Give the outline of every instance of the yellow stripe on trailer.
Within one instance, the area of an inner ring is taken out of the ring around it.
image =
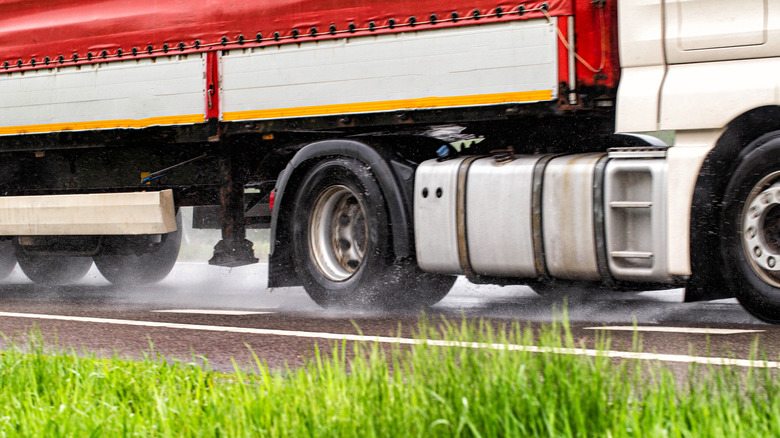
[[[153,117],[141,119],[125,119],[94,121],[76,122],[69,122],[45,124],[0,127],[0,135],[29,134],[70,131],[80,131],[110,129],[128,129],[132,128],[137,129],[154,126],[179,125],[200,123],[204,122],[204,114],[188,115]]]
[[[329,105],[310,106],[229,112],[223,114],[223,121],[255,120],[285,118],[378,112],[400,110],[477,106],[513,103],[524,103],[546,101],[553,100],[553,90],[538,90],[533,91],[445,97],[430,97],[424,98],[352,103]]]

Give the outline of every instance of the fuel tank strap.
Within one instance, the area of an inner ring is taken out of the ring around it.
[[[466,218],[466,188],[469,168],[474,161],[484,157],[480,156],[474,156],[464,159],[461,163],[458,170],[457,195],[457,203],[456,205],[457,213],[456,217],[457,225],[458,255],[462,271],[467,277],[473,277],[474,275],[469,258]]]
[[[544,249],[544,245],[542,221],[542,201],[544,174],[547,164],[553,159],[561,155],[546,155],[539,159],[534,168],[532,195],[532,226],[534,258],[536,270],[538,276],[547,276]]]
[[[599,273],[603,282],[608,283],[612,283],[613,279],[610,273],[608,263],[605,222],[604,199],[604,176],[608,161],[613,157],[609,156],[603,156],[596,164],[594,170],[593,198],[594,214],[594,236],[596,247],[596,260]]]

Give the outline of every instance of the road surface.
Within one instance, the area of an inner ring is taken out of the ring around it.
[[[118,287],[108,284],[94,268],[79,284],[62,287],[44,287],[31,283],[17,270],[0,284],[0,332],[20,342],[34,328],[40,329],[47,342],[100,354],[136,358],[153,348],[156,353],[183,361],[208,359],[210,367],[221,370],[232,370],[232,358],[245,367],[253,362],[252,351],[270,367],[298,366],[312,353],[315,343],[326,350],[339,339],[356,340],[356,336],[381,337],[380,342],[410,342],[421,316],[439,325],[443,319],[482,318],[497,324],[516,321],[535,327],[561,317],[561,303],[540,296],[524,286],[476,286],[461,278],[445,299],[422,314],[403,312],[361,312],[349,310],[323,310],[311,301],[301,288],[267,289],[266,284],[266,264],[231,269],[214,267],[201,263],[178,263],[167,280],[152,286]],[[752,342],[757,339],[771,361],[780,357],[780,328],[760,322],[745,312],[734,299],[695,303],[682,303],[682,290],[635,293],[574,293],[569,297],[567,310],[574,338],[591,348],[598,330],[609,330],[612,338],[611,349],[619,355],[632,350],[633,325],[640,329],[644,351],[655,355],[648,358],[681,363],[692,360],[706,363],[707,358],[730,358],[749,359]]]

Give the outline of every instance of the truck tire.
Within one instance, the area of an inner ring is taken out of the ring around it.
[[[442,299],[452,286],[456,278],[423,273],[410,261],[397,261],[392,254],[391,231],[384,196],[370,168],[353,158],[332,158],[320,162],[307,172],[295,197],[292,230],[295,259],[299,262],[298,275],[307,292],[316,303],[324,307],[346,307],[395,309],[432,305]]]
[[[8,239],[9,240],[0,241],[0,280],[7,278],[16,266],[17,262],[15,251],[12,240]]]
[[[758,139],[748,148],[749,152],[741,158],[726,188],[721,220],[721,252],[724,262],[724,275],[728,286],[734,293],[741,304],[752,314],[758,318],[771,323],[780,323],[780,131]]]
[[[177,260],[182,240],[182,222],[181,213],[176,214],[177,230],[162,236],[162,241],[150,252],[138,255],[134,254],[118,255],[100,255],[93,257],[96,266],[105,279],[114,284],[120,285],[135,284],[150,284],[158,282],[165,278],[172,270]]]
[[[64,285],[73,283],[83,278],[90,269],[92,265],[92,259],[87,257],[29,254],[22,251],[17,251],[17,257],[19,266],[26,276],[35,283],[45,285]]]

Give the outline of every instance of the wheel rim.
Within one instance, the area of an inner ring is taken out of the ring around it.
[[[316,200],[310,217],[309,230],[310,254],[320,272],[331,281],[345,281],[352,277],[362,264],[364,259],[367,243],[368,232],[364,208],[355,192],[344,186],[338,185],[327,188]]]
[[[749,193],[741,218],[741,229],[743,249],[753,271],[765,282],[775,287],[780,287],[780,181],[780,171],[771,173],[758,182]]]

